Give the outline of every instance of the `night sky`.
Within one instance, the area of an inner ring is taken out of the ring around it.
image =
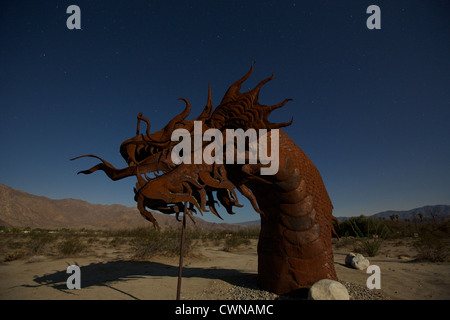
[[[184,108],[184,103],[175,99],[185,96],[193,106],[190,119],[198,116],[206,103],[208,83],[211,83],[213,105],[217,106],[229,86],[249,70],[251,63],[255,61],[255,71],[242,89],[246,91],[274,72],[275,78],[263,87],[259,99],[262,104],[271,105],[290,97],[294,100],[271,115],[271,122],[295,121],[285,131],[311,159],[319,170],[333,203],[335,216],[369,215],[384,210],[406,210],[425,205],[450,204],[450,1],[246,1],[16,1],[2,1],[0,8],[0,183],[31,193],[56,199],[74,198],[96,203],[135,206],[133,188],[137,180],[132,177],[114,183],[101,171],[88,176],[75,174],[98,163],[96,159],[68,160],[83,154],[97,154],[118,168],[127,166],[119,152],[120,143],[136,134],[136,115],[140,112],[151,120],[152,132],[160,129]],[[254,220],[259,218],[242,195],[238,197],[245,207],[230,217],[221,206],[219,210],[227,223]],[[381,8],[381,30],[368,30],[366,8],[374,3]],[[67,6],[77,4],[81,11],[81,30],[66,28]],[[203,217],[208,221],[221,222],[218,218],[208,213]]]

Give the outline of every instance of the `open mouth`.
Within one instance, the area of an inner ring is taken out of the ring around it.
[[[137,146],[129,145],[122,148],[127,151],[124,152],[124,153],[126,160],[126,161],[129,166],[138,165],[143,161],[157,154],[161,153],[162,149],[161,147],[141,144]],[[132,149],[134,148],[135,150]]]
[[[138,184],[137,185],[138,189],[142,188],[151,181],[155,180],[174,169],[176,165],[172,163],[167,155],[170,155],[169,151],[157,146],[147,145],[141,145],[143,144],[137,146],[135,150],[132,150],[129,146],[126,160],[129,166],[136,166],[136,176],[138,180]]]
[[[148,145],[146,145],[140,144],[142,145],[137,146],[135,154],[135,159],[139,161],[139,162],[149,157],[162,151],[164,149],[163,148],[156,146],[146,144]]]

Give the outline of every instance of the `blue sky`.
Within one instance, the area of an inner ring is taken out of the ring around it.
[[[2,151],[0,183],[31,193],[52,198],[76,198],[95,203],[135,206],[133,195],[134,178],[113,182],[100,172],[87,176],[75,174],[96,164],[96,159],[68,160],[78,155],[94,153],[119,168],[126,165],[119,153],[119,144],[135,135],[136,116],[140,111],[151,120],[152,130],[158,130],[183,109],[184,103],[176,100],[183,96],[193,105],[191,117],[199,115],[206,103],[208,83],[211,83],[213,105],[217,106],[229,85],[246,73],[252,62],[256,61],[254,73],[242,89],[248,89],[274,72],[275,78],[262,89],[259,101],[267,106],[291,98],[295,99],[271,115],[271,122],[289,121],[294,116],[294,124],[285,130],[311,159],[320,171],[333,203],[335,216],[369,215],[379,211],[409,209],[425,205],[450,203],[450,150],[449,146],[450,92],[450,3],[446,1],[120,1],[76,1],[3,1],[0,7],[0,147]],[[241,195],[245,207],[232,217],[221,211],[226,222],[255,220],[258,216]],[[368,30],[366,8],[375,3],[381,8],[381,30]],[[77,4],[81,10],[81,30],[67,30],[67,6]],[[211,214],[206,220],[218,222]]]

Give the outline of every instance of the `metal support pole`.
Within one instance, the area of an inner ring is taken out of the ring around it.
[[[182,271],[183,265],[184,245],[184,236],[186,225],[186,210],[188,210],[186,204],[185,206],[185,211],[183,214],[182,226],[181,231],[181,237],[180,250],[179,269],[178,278],[177,291],[177,295],[176,300],[180,300],[181,287]]]

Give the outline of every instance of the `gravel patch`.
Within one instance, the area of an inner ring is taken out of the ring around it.
[[[256,277],[244,277],[246,278],[235,279],[237,278],[224,282],[219,280],[215,281],[211,287],[203,291],[202,297],[207,298],[214,298],[222,300],[292,300],[290,299],[303,300],[307,298],[308,289],[300,290],[294,294],[281,296],[270,292],[258,289],[256,282]],[[350,296],[350,300],[389,300],[389,297],[385,296],[380,290],[371,290],[366,287],[345,281],[338,281],[341,283],[347,288]]]
[[[380,290],[374,289],[369,289],[366,287],[348,282],[344,281],[338,281],[341,283],[346,287],[348,291],[350,296],[350,300],[390,300],[390,298],[384,295]]]

